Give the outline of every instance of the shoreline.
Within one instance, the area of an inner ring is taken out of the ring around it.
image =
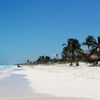
[[[58,64],[46,66],[42,65],[34,66],[25,66],[11,70],[8,74],[10,74],[10,76],[0,79],[0,99],[5,100],[34,100],[32,99],[39,100],[99,100],[100,98],[99,94],[100,90],[100,71],[100,67],[86,67],[89,65],[82,63],[81,64],[79,67],[72,67],[65,65],[67,64],[62,64],[58,65]]]

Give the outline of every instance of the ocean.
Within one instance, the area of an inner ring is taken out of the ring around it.
[[[10,69],[17,68],[17,65],[0,65],[0,70],[5,70]]]
[[[0,79],[8,77],[11,75],[11,71],[16,68],[18,67],[15,65],[0,65]]]

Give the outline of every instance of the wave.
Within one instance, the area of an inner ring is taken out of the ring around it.
[[[8,77],[12,74],[9,73],[14,69],[18,67],[15,65],[0,65],[0,79]]]

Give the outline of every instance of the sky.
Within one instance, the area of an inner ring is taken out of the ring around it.
[[[33,60],[37,59],[38,56],[43,55],[47,55],[53,57],[57,54],[60,56],[63,47],[62,44],[66,42],[68,38],[74,38],[78,39],[81,43],[85,41],[85,39],[88,35],[92,35],[95,37],[100,36],[100,0],[0,0],[0,64],[13,64],[17,63],[26,62],[27,60],[28,59]]]

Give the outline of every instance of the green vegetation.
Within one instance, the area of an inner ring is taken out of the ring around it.
[[[87,45],[88,46],[88,50],[90,55],[89,56],[89,61],[95,65],[99,63],[98,62],[100,59],[100,36],[96,38],[98,39],[96,40],[93,36],[89,36],[85,39],[87,40],[83,43],[83,45]]]
[[[76,61],[76,66],[80,65],[79,64],[80,53],[82,52],[81,46],[78,40],[76,39],[71,38],[69,39],[68,39],[67,43],[63,44],[64,46],[62,53],[62,57],[65,59],[66,59],[70,60],[71,64],[70,62],[70,66],[72,66],[74,61],[75,63]]]
[[[36,61],[37,64],[45,64],[50,62],[50,57],[48,56],[40,56]]]
[[[32,63],[30,60],[27,60],[27,64],[45,64],[60,63],[70,63],[70,67],[71,65],[72,67],[73,63],[76,63],[76,66],[79,66],[79,61],[87,62],[92,63],[95,65],[98,64],[99,60],[100,62],[100,36],[96,39],[92,36],[87,36],[85,42],[81,43],[76,39],[74,38],[69,38],[66,43],[63,44],[62,54],[60,58],[59,57],[57,53],[56,56],[57,57],[52,58],[48,56],[39,56],[37,60]],[[81,47],[83,46],[87,46],[88,48],[88,50],[87,51],[82,49]]]

